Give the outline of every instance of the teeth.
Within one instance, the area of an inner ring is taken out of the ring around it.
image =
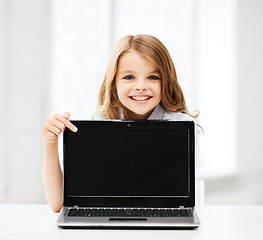
[[[150,97],[142,96],[143,97],[135,96],[137,97],[132,97],[134,100],[143,101],[149,98]]]

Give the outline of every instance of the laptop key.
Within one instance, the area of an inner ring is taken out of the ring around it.
[[[126,217],[124,216],[131,217],[187,217],[192,216],[191,210],[187,209],[151,209],[143,208],[145,209],[123,208],[116,209],[114,208],[78,208],[76,209],[69,209],[67,215],[71,217]]]

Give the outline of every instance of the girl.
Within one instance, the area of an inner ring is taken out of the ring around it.
[[[183,93],[177,79],[175,68],[170,55],[165,47],[159,40],[152,36],[143,34],[134,36],[130,35],[123,37],[117,44],[111,58],[100,90],[98,110],[94,118],[97,119],[117,119],[140,120],[154,119],[187,120],[192,120],[199,115],[190,115],[187,109]],[[64,131],[66,127],[75,132],[78,130],[69,120],[70,114],[66,111],[63,115],[57,114],[52,115],[47,121],[43,129],[42,134],[44,138],[44,184],[47,201],[53,211],[60,211],[62,204],[62,171],[60,167],[58,155],[58,137],[60,133]]]

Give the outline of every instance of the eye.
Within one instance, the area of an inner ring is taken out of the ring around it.
[[[149,79],[152,80],[158,80],[160,78],[156,77],[158,76],[153,75],[149,76]]]
[[[129,80],[131,80],[135,78],[131,75],[127,75],[129,76],[125,76],[124,79]]]

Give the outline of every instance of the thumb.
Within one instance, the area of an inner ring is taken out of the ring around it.
[[[68,112],[64,112],[63,115],[66,119],[69,119],[70,117],[70,113]]]

